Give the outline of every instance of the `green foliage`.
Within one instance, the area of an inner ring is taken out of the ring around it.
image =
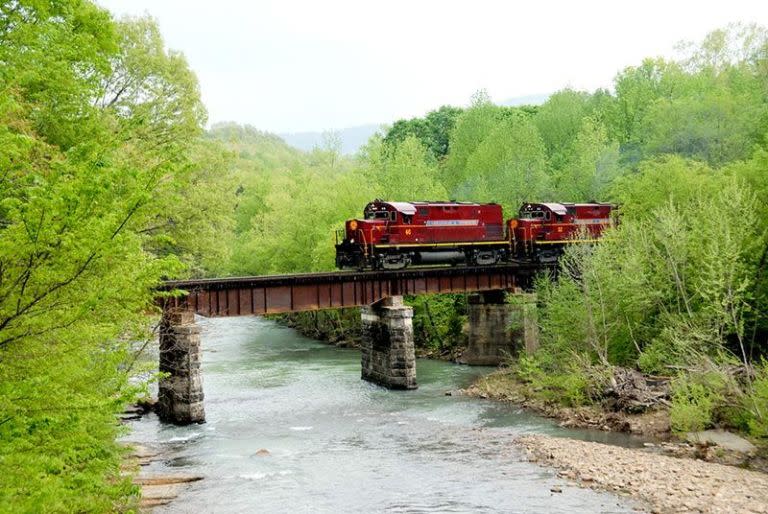
[[[650,106],[658,99],[671,96],[677,80],[683,74],[679,64],[666,62],[662,59],[646,59],[640,66],[627,68],[618,74],[614,82],[616,101],[608,118],[614,135],[622,145],[630,147],[628,151],[633,152],[640,139],[638,132],[643,119]]]
[[[620,156],[618,143],[612,142],[608,139],[607,131],[603,124],[595,118],[586,117],[580,120],[581,126],[575,135],[568,149],[561,154],[563,162],[560,170],[554,173],[556,183],[555,188],[561,198],[573,201],[595,201],[605,197],[608,187],[620,176],[621,172],[619,160]]]
[[[442,170],[441,179],[451,197],[462,200],[494,202],[501,203],[507,212],[516,212],[522,202],[534,198],[545,198],[550,196],[550,180],[547,174],[546,148],[530,115],[519,109],[497,107],[480,97],[473,106],[466,110],[458,119],[451,140],[451,150]]]
[[[467,312],[466,295],[451,295],[418,296],[407,298],[408,304],[412,306],[414,310],[413,322],[415,342],[417,347],[431,349],[441,353],[455,348],[464,344],[463,327],[467,319],[466,310]]]
[[[644,346],[637,359],[637,366],[639,370],[647,374],[660,375],[666,375],[670,369],[677,361],[677,349],[672,347],[665,341],[661,339],[656,339]]]
[[[744,401],[744,408],[748,414],[747,419],[747,426],[750,433],[756,437],[765,439],[768,438],[768,361],[763,360],[760,365],[756,367],[756,375],[754,380],[751,385],[751,391]]]
[[[565,89],[554,94],[539,108],[534,118],[535,124],[545,145],[554,169],[562,168],[568,152],[582,128],[583,120],[591,114],[590,94],[566,89]]]
[[[643,199],[624,203],[636,216],[626,215],[617,229],[608,234],[607,240],[591,250],[579,245],[572,247],[563,260],[562,272],[556,284],[542,283],[539,292],[543,306],[543,333],[551,345],[558,347],[570,345],[592,354],[596,360],[605,364],[630,365],[640,356],[640,367],[658,372],[662,366],[703,355],[715,356],[722,352],[731,353],[746,363],[755,341],[747,340],[747,327],[755,308],[755,278],[759,273],[760,250],[764,244],[765,225],[757,216],[757,202],[752,192],[732,179],[706,174],[710,183],[696,191],[678,188],[685,194],[669,196],[665,203],[643,211],[641,202],[651,202],[655,192],[646,190],[647,183],[658,184],[653,178],[664,175],[666,183],[673,181],[684,161],[661,161],[645,168],[650,176],[636,175],[624,182],[626,197]],[[701,170],[697,164],[687,166],[693,173]],[[728,216],[718,216],[714,224],[712,214],[728,212]]]
[[[363,157],[362,178],[363,182],[372,186],[374,197],[396,200],[405,198],[413,200],[437,200],[446,198],[446,192],[444,188],[437,180],[437,167],[429,157],[427,150],[417,138],[409,136],[393,147],[389,147],[385,142],[373,139],[367,147]]]
[[[529,385],[532,391],[544,399],[551,402],[575,407],[591,403],[591,389],[594,385],[594,381],[589,374],[590,366],[579,365],[580,358],[578,355],[570,354],[570,363],[562,367],[548,358],[524,356],[520,357],[514,367],[514,372],[518,378]]]
[[[670,408],[670,418],[672,430],[676,432],[692,432],[701,431],[712,426],[715,407],[722,399],[720,392],[722,385],[717,374],[704,374],[693,377],[682,375],[674,380],[672,384],[672,404]]]
[[[394,148],[411,136],[417,138],[435,160],[441,160],[447,156],[449,148],[449,138],[458,117],[462,113],[462,109],[449,106],[443,106],[438,109],[430,112],[423,118],[414,118],[407,120],[397,120],[388,131],[383,140],[387,147]]]
[[[546,159],[544,146],[534,124],[525,116],[512,116],[499,119],[468,158],[465,166],[473,173],[456,193],[459,198],[472,198],[477,201],[493,201],[501,203],[507,213],[515,212],[524,201],[531,198],[542,198],[548,194],[549,180],[546,171]]]
[[[144,387],[130,385],[134,370],[130,342],[147,336],[147,313],[153,309],[153,289],[163,277],[182,274],[184,267],[202,271],[219,230],[228,227],[227,216],[201,214],[200,206],[223,213],[221,201],[213,196],[227,192],[226,175],[214,175],[223,158],[220,151],[199,142],[205,116],[195,78],[181,55],[165,51],[156,26],[150,19],[127,19],[115,23],[106,11],[88,1],[73,0],[57,2],[11,2],[3,6],[0,20],[0,214],[0,463],[6,471],[0,485],[0,510],[19,512],[109,512],[129,509],[136,489],[120,474],[121,452],[114,439],[121,431],[114,415]]]

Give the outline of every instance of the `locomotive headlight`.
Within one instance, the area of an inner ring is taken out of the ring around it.
[[[349,228],[354,231],[355,230],[356,230],[358,225],[356,220],[351,220],[349,224]]]
[[[518,223],[517,219],[512,219],[510,222],[510,228],[513,229],[517,228],[518,224]]]
[[[355,239],[353,238],[351,238],[350,241],[350,243],[355,243]]]

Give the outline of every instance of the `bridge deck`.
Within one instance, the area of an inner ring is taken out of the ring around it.
[[[540,267],[529,263],[512,263],[502,265],[478,267],[444,267],[414,268],[397,271],[339,272],[166,281],[160,291],[185,290],[187,295],[161,299],[164,308],[190,310],[204,316],[230,316],[295,312],[369,305],[391,296],[424,294],[477,292],[503,289],[510,290],[527,284]]]

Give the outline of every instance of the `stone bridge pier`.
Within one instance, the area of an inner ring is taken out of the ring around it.
[[[159,371],[168,374],[159,381],[157,412],[161,420],[181,425],[205,422],[204,398],[200,365],[201,359],[200,328],[195,324],[194,312],[186,310],[164,310],[160,326],[159,340],[160,346]]]
[[[518,355],[523,351],[531,354],[537,347],[537,336],[535,295],[519,293],[512,295],[511,302],[507,302],[507,292],[501,289],[470,295],[468,299],[468,319],[469,323],[467,348],[459,360],[460,364],[496,366],[510,358]]]
[[[413,326],[413,308],[404,305],[402,296],[392,296],[370,306],[361,308],[362,330],[361,351],[362,379],[392,389],[417,389],[416,366]]]

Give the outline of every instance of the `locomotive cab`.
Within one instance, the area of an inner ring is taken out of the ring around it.
[[[360,268],[364,267],[369,257],[368,253],[374,243],[383,239],[387,241],[386,228],[388,224],[397,222],[397,212],[382,201],[377,200],[367,204],[363,212],[363,217],[346,221],[341,243],[337,233],[336,256],[336,264],[338,268]]]

